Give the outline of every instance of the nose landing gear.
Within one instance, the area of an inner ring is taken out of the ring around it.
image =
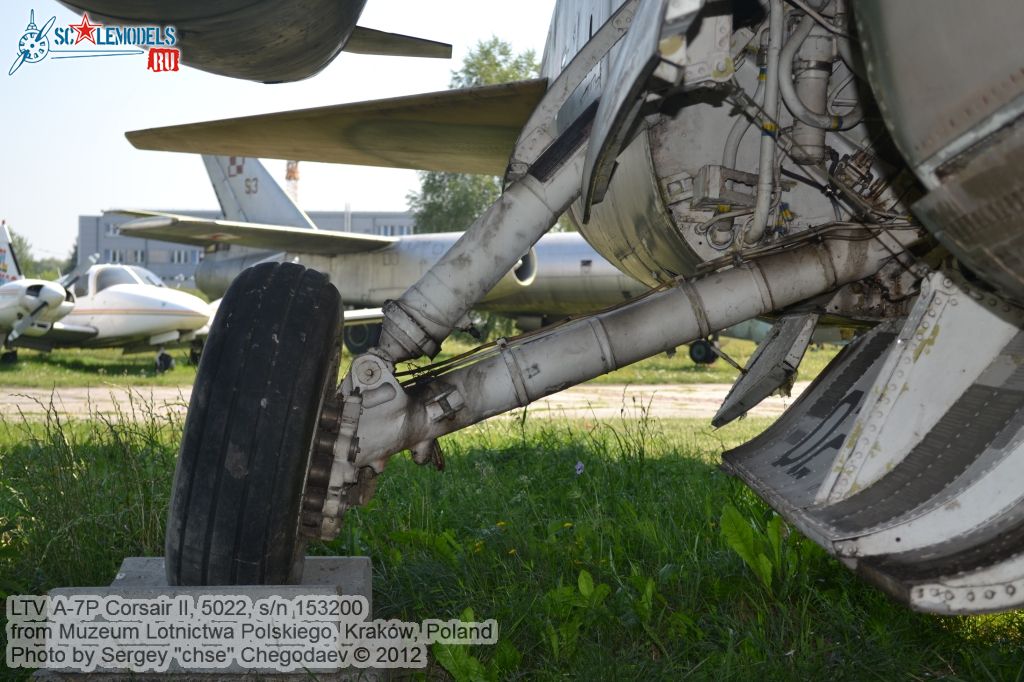
[[[291,583],[301,575],[304,540],[299,532],[302,496],[321,405],[335,388],[340,347],[341,296],[325,275],[291,263],[266,263],[244,270],[230,287],[214,321],[198,369],[183,436],[170,505],[165,549],[168,581],[173,585],[269,584]]]

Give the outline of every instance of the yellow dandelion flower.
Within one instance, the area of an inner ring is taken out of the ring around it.
[[[497,527],[505,527],[507,524],[508,523],[503,520],[499,520],[496,524]]]
[[[574,524],[571,522],[566,522],[564,523],[563,524],[563,528],[569,528],[573,527]]]
[[[515,555],[517,554],[517,550],[514,548],[513,548],[508,551],[509,556],[510,555]]]

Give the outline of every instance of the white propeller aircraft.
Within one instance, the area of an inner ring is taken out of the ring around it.
[[[43,280],[23,278],[6,223],[0,223],[0,336],[4,350],[2,360],[8,362],[16,360],[16,351],[7,349],[22,336],[30,338],[47,333],[52,325],[68,315],[74,306],[74,296],[58,283]]]
[[[165,287],[159,277],[142,267],[116,264],[96,264],[79,273],[72,273],[61,281],[74,295],[74,305],[61,322],[53,324],[44,333],[30,337],[26,334],[13,342],[14,346],[46,351],[59,347],[122,348],[125,353],[147,351],[191,341],[206,327],[211,315],[209,304],[194,295]]]
[[[159,277],[142,267],[113,264],[93,264],[64,276],[59,282],[23,278],[6,225],[0,225],[0,282],[6,282],[0,286],[0,332],[5,350],[4,360],[10,362],[17,359],[16,348],[21,347],[45,351],[58,347],[121,347],[126,352],[138,352],[190,341],[205,332],[212,314],[209,304],[193,295],[165,287]]]

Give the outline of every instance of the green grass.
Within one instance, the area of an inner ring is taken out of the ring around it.
[[[967,618],[940,618],[910,613],[853,575],[799,534],[778,528],[779,553],[765,579],[754,573],[723,536],[722,524],[763,543],[779,522],[747,489],[716,468],[721,451],[753,436],[769,421],[748,419],[716,432],[700,421],[542,421],[496,420],[443,439],[447,466],[442,474],[397,455],[388,467],[369,506],[348,514],[342,535],[332,543],[311,548],[316,553],[366,554],[374,560],[374,603],[377,617],[411,620],[457,617],[470,608],[478,619],[496,618],[502,631],[499,645],[432,650],[458,679],[473,679],[466,671],[487,671],[502,679],[698,679],[769,680],[1022,679],[1024,620],[1020,613]],[[0,422],[0,588],[6,593],[37,593],[54,586],[108,584],[123,556],[161,554],[164,518],[180,427],[179,418],[99,419],[67,423],[53,413],[46,422]]]
[[[176,360],[176,368],[162,375],[154,371],[154,358],[152,353],[124,355],[117,349],[60,349],[47,354],[20,348],[17,364],[0,364],[0,385],[7,387],[41,388],[103,386],[189,386],[195,379],[195,368],[187,364],[187,351],[171,350]],[[732,383],[738,372],[721,358],[711,365],[695,365],[687,356],[687,349],[685,345],[672,357],[662,354],[592,380],[600,384]],[[839,350],[830,346],[820,350],[809,348],[800,369],[800,379],[812,379]],[[743,366],[756,347],[751,341],[722,338],[722,349]],[[474,346],[458,340],[448,340],[438,357],[437,362],[469,350]]]
[[[686,346],[681,346],[673,357],[662,354],[594,379],[592,383],[618,384],[709,383],[732,383],[738,374],[737,370],[720,358],[710,365],[697,365],[689,359]],[[836,346],[826,346],[820,350],[811,345],[800,364],[798,380],[810,380],[817,376],[840,349]],[[752,341],[722,337],[720,341],[721,349],[742,367],[754,352],[756,344]]]
[[[175,368],[163,374],[156,373],[154,366],[155,352],[124,355],[118,349],[60,349],[45,353],[24,349],[18,349],[18,362],[10,364],[0,364],[0,386],[30,388],[122,386],[187,386],[193,383],[195,376],[195,368],[187,364],[187,350],[170,350],[175,359]]]

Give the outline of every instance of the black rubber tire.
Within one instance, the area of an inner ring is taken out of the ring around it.
[[[188,364],[192,366],[198,366],[200,361],[204,345],[204,341],[200,339],[196,339],[190,344],[188,358]]]
[[[377,345],[380,339],[382,324],[353,324],[345,326],[343,335],[345,348],[353,355],[361,355]]]
[[[702,365],[709,365],[714,363],[718,358],[717,354],[713,350],[711,342],[703,339],[700,339],[690,344],[688,353],[690,358],[695,364]]]
[[[282,584],[299,580],[305,544],[297,534],[303,489],[323,395],[337,382],[331,371],[339,350],[341,307],[339,293],[324,275],[294,263],[265,263],[244,270],[230,286],[217,313],[201,357],[187,415],[171,496],[165,544],[167,578],[171,585]]]

